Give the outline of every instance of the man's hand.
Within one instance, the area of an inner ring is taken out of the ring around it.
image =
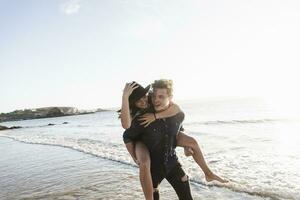
[[[155,114],[153,113],[147,113],[145,114],[141,116],[140,116],[138,120],[142,123],[139,124],[142,125],[145,127],[149,126],[150,124],[156,120],[155,118]]]
[[[137,83],[133,82],[129,83],[126,83],[126,84],[123,90],[123,98],[129,98],[129,97],[133,91],[134,90],[138,87]]]

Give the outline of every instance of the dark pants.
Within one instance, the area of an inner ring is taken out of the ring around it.
[[[176,192],[178,197],[179,197],[179,200],[190,200],[194,199],[192,198],[190,188],[189,181],[188,179],[184,181],[182,179],[185,175],[185,173],[181,167],[180,163],[176,163],[178,164],[171,170],[171,172],[166,175],[163,171],[157,172],[152,172],[153,187],[155,188],[159,187],[158,186],[165,177],[167,180],[172,186]],[[158,191],[154,191],[153,195],[154,199],[155,200],[159,200],[159,193]]]

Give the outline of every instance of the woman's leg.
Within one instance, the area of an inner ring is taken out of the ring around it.
[[[220,182],[222,183],[229,182],[225,180],[214,174],[207,165],[202,153],[200,147],[197,142],[194,138],[187,135],[181,132],[178,134],[177,141],[177,146],[193,148],[192,149],[193,154],[192,155],[195,161],[199,166],[201,168],[205,175],[206,181],[211,181],[215,180]]]
[[[140,176],[140,180],[141,184],[144,194],[146,200],[153,200],[153,187],[151,175],[150,166],[150,155],[148,150],[146,146],[141,142],[136,142],[135,146],[136,156],[139,163]]]

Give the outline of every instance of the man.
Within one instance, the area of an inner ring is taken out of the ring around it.
[[[140,140],[146,145],[150,153],[151,163],[151,173],[154,191],[153,196],[154,200],[158,200],[159,198],[158,186],[165,177],[175,190],[180,200],[192,200],[188,177],[182,169],[175,152],[176,144],[176,136],[181,128],[184,117],[184,112],[180,112],[174,116],[163,119],[157,119],[147,127],[141,126],[137,116],[133,121],[131,127],[124,132],[123,137],[125,143],[127,144],[133,141]],[[161,112],[169,108],[173,90],[171,80],[161,79],[163,80],[157,80],[152,84],[153,90],[152,101],[153,107],[144,111],[156,113]],[[133,156],[134,152],[128,152]],[[135,150],[128,150],[131,151]]]

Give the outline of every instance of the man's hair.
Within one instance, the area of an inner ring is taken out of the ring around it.
[[[159,80],[155,80],[153,84],[152,83],[152,88],[155,89],[159,88],[160,89],[167,89],[167,94],[170,96],[174,95],[173,94],[173,81],[170,79],[161,79]]]

